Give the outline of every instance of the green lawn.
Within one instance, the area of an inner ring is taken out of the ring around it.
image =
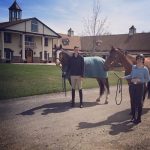
[[[0,100],[5,99],[20,97],[35,95],[50,93],[58,92],[62,91],[62,86],[61,71],[59,67],[46,65],[40,65],[14,64],[0,64]],[[83,87],[86,88],[93,88],[98,87],[98,85],[95,79],[84,79],[83,83]],[[117,83],[117,77],[112,73],[114,72],[109,72],[109,79],[110,85],[113,85]],[[70,86],[68,82],[67,83],[67,90],[69,90]],[[123,75],[123,73],[121,72],[117,72],[118,75]]]

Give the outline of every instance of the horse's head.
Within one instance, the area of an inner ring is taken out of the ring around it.
[[[63,45],[58,46],[57,47],[55,43],[54,48],[54,55],[53,59],[54,57],[54,61],[57,65],[59,57],[59,53],[61,52],[62,46]]]
[[[119,57],[120,52],[119,48],[116,48],[112,47],[108,57],[107,58],[104,64],[104,69],[108,71],[109,70],[115,66],[113,65],[120,64],[120,55]]]
[[[106,60],[104,66],[105,70],[110,70],[110,68],[115,67],[113,66],[117,64],[121,65],[120,64],[124,67],[126,73],[129,74],[131,71],[133,62],[132,62],[130,58],[128,58],[128,54],[126,53],[127,52],[119,48],[114,48],[113,46],[110,52],[110,54]]]
[[[70,57],[67,53],[63,52],[63,50],[61,46],[59,48],[55,49],[55,61],[56,65],[59,65],[60,66],[62,70],[62,74],[67,74],[68,72],[68,66]]]

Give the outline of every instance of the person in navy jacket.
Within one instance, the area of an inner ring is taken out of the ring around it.
[[[84,72],[84,58],[80,55],[79,51],[79,47],[75,46],[74,48],[74,52],[70,58],[69,63],[68,69],[69,69],[71,79],[72,93],[72,101],[71,106],[74,107],[75,103],[75,93],[76,85],[79,91],[80,103],[80,108],[84,107],[83,106],[83,100],[82,85],[82,80]]]

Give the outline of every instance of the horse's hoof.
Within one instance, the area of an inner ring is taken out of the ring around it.
[[[106,100],[104,104],[108,104],[108,100],[107,102]]]

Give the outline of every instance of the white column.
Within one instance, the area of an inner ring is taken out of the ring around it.
[[[1,58],[4,59],[5,59],[4,52],[4,32],[2,30],[1,34],[2,42],[2,51]]]
[[[22,60],[25,61],[25,36],[26,35],[22,34]]]
[[[42,59],[44,62],[44,36],[42,36]]]

